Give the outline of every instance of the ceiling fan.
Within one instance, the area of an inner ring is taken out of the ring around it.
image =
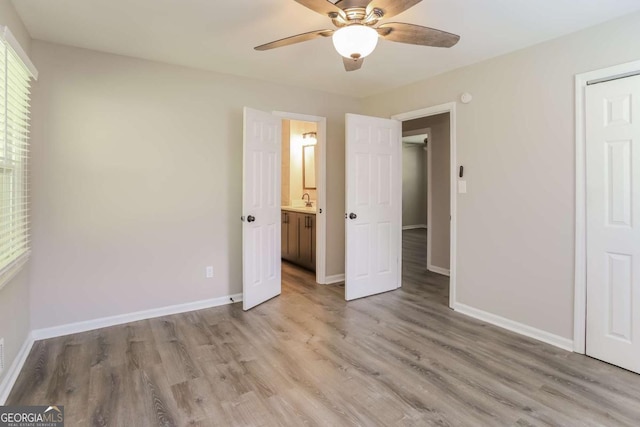
[[[394,16],[406,10],[420,2],[422,0],[339,0],[334,3],[328,0],[294,0],[316,12],[329,17],[337,29],[318,30],[292,36],[255,47],[255,50],[262,51],[290,45],[323,37],[332,37],[334,46],[343,59],[345,71],[353,71],[361,68],[365,57],[372,53],[376,46],[379,37],[390,41],[417,45],[449,48],[455,45],[459,40],[460,36],[439,30],[412,24],[395,22],[386,23],[376,26],[381,19]]]

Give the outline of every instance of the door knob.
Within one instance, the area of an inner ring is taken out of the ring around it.
[[[247,218],[247,222],[253,222],[255,221],[255,217],[251,215],[250,214]]]
[[[357,217],[358,216],[354,213],[350,213],[349,216],[350,219],[356,219]]]

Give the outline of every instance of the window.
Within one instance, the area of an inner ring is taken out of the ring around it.
[[[30,80],[36,76],[35,69],[6,26],[0,26],[0,288],[24,265],[29,253],[29,223],[28,168],[30,108]]]

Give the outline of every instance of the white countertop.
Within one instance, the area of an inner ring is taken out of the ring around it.
[[[283,210],[295,212],[312,214],[316,214],[316,206],[310,207],[303,207],[281,206],[282,211]]]

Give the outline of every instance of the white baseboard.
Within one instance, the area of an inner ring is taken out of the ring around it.
[[[113,316],[57,326],[32,331],[32,336],[33,340],[38,340],[51,338],[113,326],[136,321],[209,308],[234,303],[242,301],[242,293],[222,297],[169,306],[126,314]]]
[[[343,274],[339,274],[337,275],[326,276],[325,279],[325,284],[333,284],[343,282],[345,281],[345,275]]]
[[[519,334],[535,339],[560,348],[572,352],[573,350],[573,340],[566,338],[535,328],[506,318],[475,308],[459,303],[454,303],[454,310],[458,312]]]
[[[450,269],[446,269],[444,268],[431,265],[430,264],[427,268],[427,270],[435,273],[447,276],[450,276]]]
[[[416,225],[407,225],[402,227],[402,230],[421,229],[427,229],[427,225],[425,224],[420,224]]]
[[[24,365],[34,343],[33,334],[29,332],[23,344],[8,370],[4,378],[0,384],[0,405],[5,405],[11,391]]]

